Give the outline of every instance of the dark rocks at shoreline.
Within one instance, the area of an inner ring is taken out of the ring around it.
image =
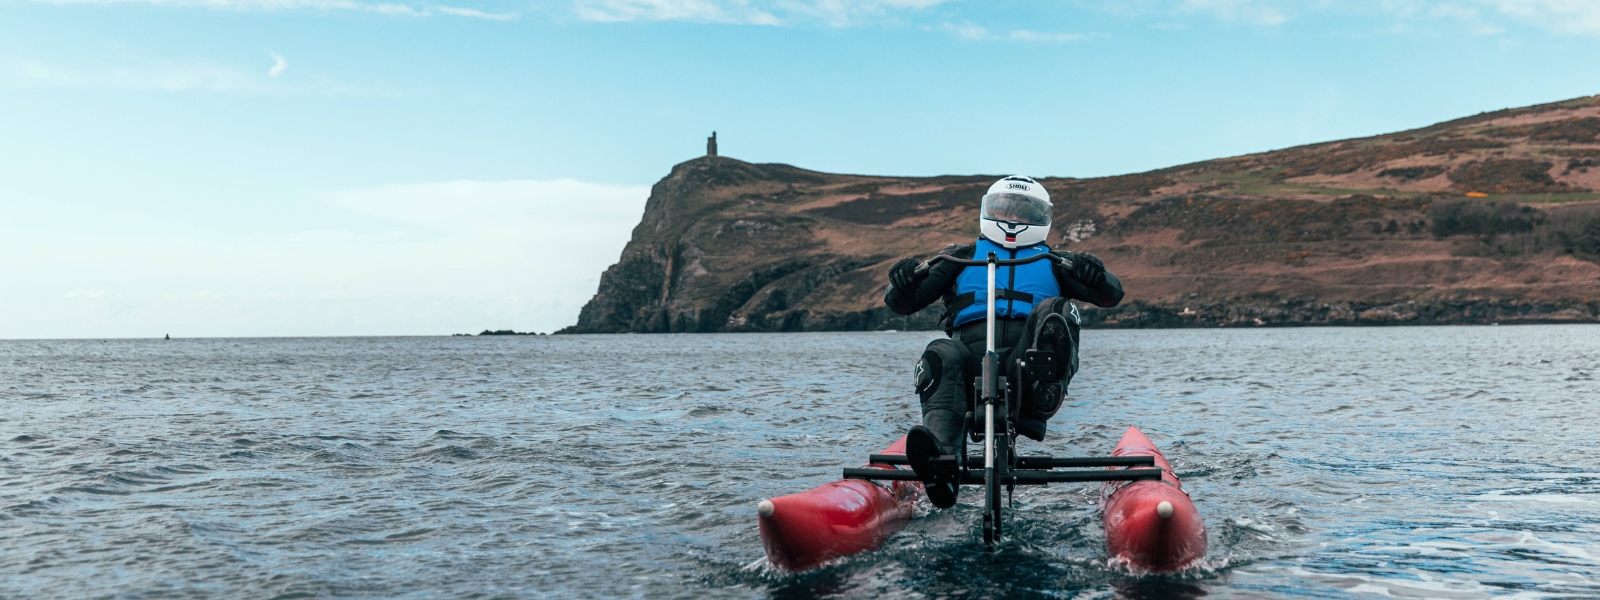
[[[1313,300],[1275,300],[1201,303],[1181,305],[1161,305],[1135,301],[1110,309],[1090,308],[1084,311],[1084,326],[1098,328],[1187,328],[1232,327],[1455,325],[1562,323],[1600,323],[1600,302],[1577,304],[1485,300],[1377,303],[1320,303]]]
[[[1290,299],[1199,302],[1177,305],[1132,301],[1111,309],[1083,306],[1084,327],[1101,329],[1379,326],[1557,324],[1600,323],[1600,302],[1577,304],[1485,300],[1381,303],[1325,302]],[[803,311],[784,313],[780,318],[746,322],[722,332],[887,331],[939,330],[940,305],[936,305],[910,317],[896,315],[884,308],[851,313],[812,314]],[[631,333],[695,333],[695,328],[673,328],[669,316],[662,314],[651,323],[630,329]],[[694,323],[693,318],[686,316],[680,323]]]

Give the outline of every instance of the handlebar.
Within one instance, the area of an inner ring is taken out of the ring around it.
[[[1032,263],[1040,260],[1049,259],[1063,265],[1070,265],[1072,261],[1048,252],[1023,258],[1015,259],[999,259],[991,252],[987,260],[963,259],[948,255],[937,255],[922,263],[915,268],[914,273],[919,276],[927,272],[937,262],[951,262],[955,264],[967,266],[984,266],[992,262],[997,266],[1014,266]]]

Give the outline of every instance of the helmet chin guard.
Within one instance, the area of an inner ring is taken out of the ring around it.
[[[994,243],[1010,249],[1035,245],[1044,242],[1048,236],[1053,208],[1047,191],[1035,180],[1022,176],[1012,176],[1003,179],[992,185],[983,197],[980,215],[980,232],[983,237]]]
[[[982,219],[980,223],[980,231],[983,236],[992,242],[1010,249],[1029,246],[1044,242],[1048,236],[1049,226],[1012,224],[990,219]]]

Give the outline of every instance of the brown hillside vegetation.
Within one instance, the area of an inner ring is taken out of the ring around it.
[[[1145,327],[1597,321],[1600,296],[1600,96],[1487,113],[1415,130],[1183,165],[1147,173],[1094,179],[1044,178],[1057,206],[1051,244],[1096,253],[1124,280],[1129,296],[1120,308],[1086,310],[1092,325]],[[891,314],[881,304],[887,266],[900,256],[927,257],[947,243],[970,243],[976,236],[977,200],[997,175],[914,178],[827,174],[776,164],[751,164],[723,157],[705,157],[681,164],[653,188],[644,216],[618,263],[605,272],[598,292],[569,332],[680,332],[840,330],[933,328],[939,313],[937,305],[910,319]]]

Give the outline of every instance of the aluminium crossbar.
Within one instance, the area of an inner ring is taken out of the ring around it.
[[[1074,467],[1117,467],[1154,466],[1154,456],[1095,457],[1071,457],[1027,456],[1017,456],[1017,469],[1044,469]],[[871,454],[868,461],[869,464],[897,465],[908,465],[910,461],[903,455]],[[983,463],[982,455],[967,455],[967,463],[970,468],[980,468]],[[954,463],[954,455],[945,455],[932,460],[934,465]]]
[[[1163,470],[1155,468],[1138,469],[1079,471],[1063,471],[1059,472],[1033,469],[1012,471],[1010,476],[1001,478],[1003,484],[1034,485],[1051,483],[1105,481],[1129,481],[1161,478]],[[915,472],[903,469],[885,469],[869,467],[857,467],[843,469],[843,478],[850,479],[904,481],[920,481]],[[982,473],[969,471],[961,477],[961,485],[981,485],[985,484]]]

